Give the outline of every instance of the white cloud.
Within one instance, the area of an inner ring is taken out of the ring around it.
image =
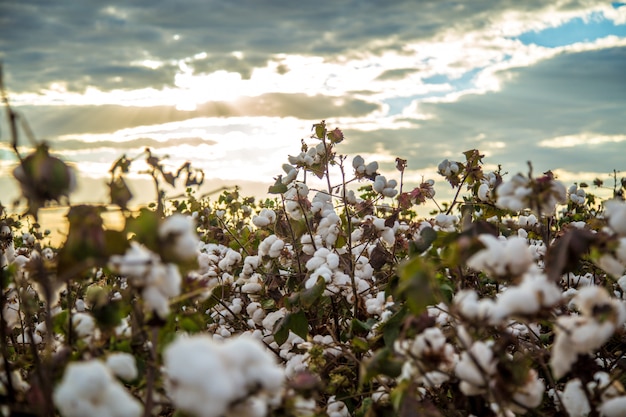
[[[587,132],[578,134],[561,136],[543,140],[538,143],[539,146],[549,148],[563,148],[583,146],[595,146],[608,143],[618,143],[626,141],[626,135],[607,135],[596,133]]]

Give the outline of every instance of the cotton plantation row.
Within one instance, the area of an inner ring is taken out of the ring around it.
[[[457,194],[452,202],[437,202],[432,178],[406,192],[402,179],[407,161],[397,158],[397,180],[380,175],[378,163],[336,153],[344,134],[320,122],[297,156],[291,156],[269,191],[274,197],[261,202],[227,191],[214,201],[197,198],[190,188],[186,198],[167,204],[161,185],[185,179],[190,187],[199,176],[189,166],[170,174],[155,154],[145,152],[158,192],[154,206],[134,213],[125,207],[131,198],[123,179],[135,159],[121,158],[111,167],[111,198],[126,211],[124,230],[106,230],[98,206],[71,206],[67,241],[59,248],[49,247],[37,228],[21,232],[19,216],[2,215],[2,363],[0,375],[3,414],[83,416],[410,416],[512,416],[516,415],[619,416],[626,407],[624,353],[626,308],[626,203],[620,197],[623,187],[615,187],[613,200],[598,201],[583,183],[567,188],[549,172],[539,177],[520,174],[504,179],[500,172],[483,172],[482,156],[476,149],[462,153],[462,161],[442,161],[438,170]],[[46,202],[63,198],[72,188],[47,193],[40,177],[23,168],[19,174],[33,215]],[[438,209],[423,219],[412,210],[430,200]]]

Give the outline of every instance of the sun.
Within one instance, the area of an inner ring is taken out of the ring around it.
[[[174,81],[175,86],[178,88],[178,99],[176,105],[177,110],[188,111],[192,111],[196,110],[197,106],[208,101],[234,101],[244,95],[245,95],[246,81],[242,79],[241,74],[224,70],[220,70],[209,74],[194,74],[193,69],[183,62],[179,64],[180,72],[176,74]]]

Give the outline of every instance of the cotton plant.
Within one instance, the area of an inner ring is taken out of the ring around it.
[[[554,214],[558,204],[564,204],[567,200],[567,191],[564,185],[560,181],[556,180],[552,172],[548,171],[542,177],[536,178],[530,178],[518,173],[508,181],[501,184],[495,189],[497,196],[496,205],[501,208],[517,212],[527,208],[531,209],[537,214],[542,213],[546,215],[550,215]]]
[[[411,187],[403,181],[407,160],[396,159],[399,180],[378,172],[385,165],[337,154],[344,133],[316,123],[300,154],[290,157],[269,192],[276,197],[258,203],[227,190],[213,201],[189,195],[170,204],[160,197],[154,209],[123,210],[127,225],[119,233],[98,223],[80,222],[80,250],[69,252],[47,246],[36,227],[24,234],[10,218],[1,218],[0,240],[3,257],[2,317],[8,331],[0,371],[0,389],[12,411],[30,406],[28,400],[35,397],[66,415],[136,415],[144,409],[163,415],[183,414],[193,416],[401,415],[405,411],[509,416],[538,413],[618,415],[624,406],[623,370],[618,366],[624,334],[626,289],[623,222],[624,204],[619,198],[601,203],[588,188],[564,189],[549,172],[537,178],[482,171],[482,155],[476,150],[466,151],[464,162],[444,161],[437,169],[453,188],[453,202],[435,201],[435,181],[423,178]],[[122,158],[114,164],[111,185],[118,203],[125,203],[121,185],[113,186],[131,160]],[[152,153],[152,178],[177,179]],[[45,282],[57,280],[62,275],[53,307]],[[419,216],[414,209],[430,200],[433,211]],[[105,386],[95,397],[86,380]]]

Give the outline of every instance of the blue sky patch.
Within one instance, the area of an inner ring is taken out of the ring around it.
[[[592,42],[598,39],[613,35],[621,37],[626,37],[626,25],[615,25],[613,21],[606,19],[601,13],[593,13],[587,20],[577,17],[558,27],[549,28],[536,32],[527,32],[515,38],[527,45],[532,44],[551,48],[564,46],[583,41],[588,42]],[[613,7],[621,7],[625,3],[613,3]]]

